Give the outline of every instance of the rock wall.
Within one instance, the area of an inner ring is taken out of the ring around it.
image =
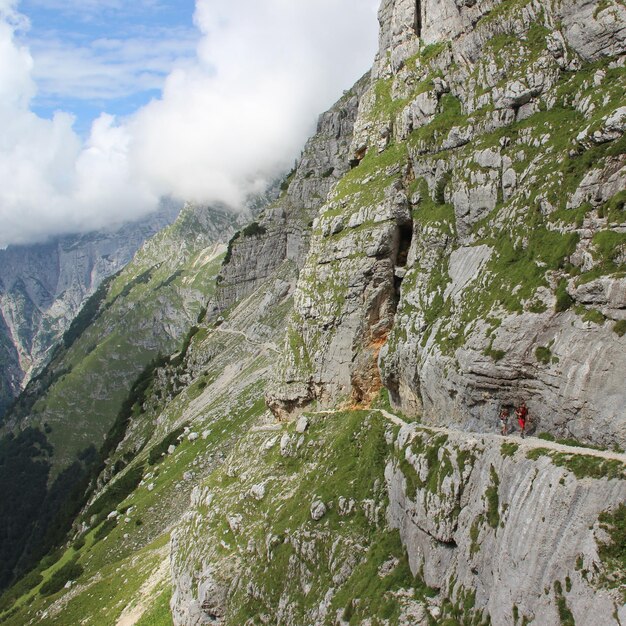
[[[256,227],[244,229],[238,233],[229,246],[230,254],[220,274],[218,294],[216,299],[218,310],[224,311],[253,292],[287,259],[301,266],[308,250],[311,223],[332,187],[349,169],[349,150],[352,138],[353,126],[362,92],[369,82],[365,76],[327,112],[320,116],[316,133],[307,143],[297,164],[283,184],[281,195],[277,201],[264,210],[257,220]]]
[[[458,433],[438,434],[412,425],[402,428],[396,441],[397,459],[387,464],[386,479],[390,500],[388,522],[400,531],[413,572],[422,574],[426,583],[466,608],[468,618],[472,611],[488,614],[493,624],[506,625],[518,623],[561,624],[568,613],[573,620],[567,623],[619,625],[626,619],[620,587],[620,573],[602,560],[602,546],[609,541],[605,516],[616,513],[626,498],[625,470],[622,461],[572,455],[492,436],[468,438]]]
[[[313,224],[311,248],[300,276],[293,319],[268,400],[276,415],[286,417],[312,402],[366,404],[383,384],[389,389],[393,404],[409,415],[422,414],[429,423],[454,423],[473,430],[492,429],[501,405],[512,407],[526,399],[536,429],[608,446],[626,444],[625,396],[620,374],[626,365],[624,327],[626,316],[626,217],[624,212],[626,111],[623,106],[626,13],[621,3],[560,2],[550,6],[537,2],[412,2],[396,0],[381,5],[381,46],[369,85],[360,101],[350,152],[354,168],[339,181]]]

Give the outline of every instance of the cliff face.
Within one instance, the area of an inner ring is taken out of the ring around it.
[[[253,292],[286,260],[301,266],[305,259],[309,244],[311,223],[325,200],[329,191],[349,169],[349,155],[354,123],[358,109],[359,100],[368,82],[365,76],[328,111],[319,117],[316,134],[306,143],[301,157],[283,184],[280,198],[260,215],[254,227],[249,227],[238,233],[229,245],[229,252],[219,277],[216,305],[219,310],[223,311]]]
[[[315,400],[329,406],[337,402],[364,404],[385,384],[395,406],[409,415],[421,415],[430,423],[454,423],[471,430],[492,429],[501,405],[512,407],[525,399],[540,430],[604,445],[625,445],[624,392],[620,373],[626,365],[624,326],[626,318],[624,168],[626,14],[621,3],[568,2],[407,2],[383,2],[380,12],[381,47],[355,123],[350,155],[356,167],[340,180],[314,222],[310,253],[301,272],[286,349],[268,397],[275,414],[284,416]]]
[[[0,252],[0,360],[2,367],[0,374],[0,414],[47,362],[51,350],[62,336],[84,303],[95,291],[105,278],[116,273],[126,265],[145,241],[174,221],[181,207],[173,203],[165,203],[160,210],[143,221],[127,225],[113,232],[102,232],[81,236],[65,237],[47,244],[10,247]]]
[[[621,624],[626,617],[626,611],[619,588],[622,573],[617,562],[605,563],[603,546],[608,540],[603,512],[618,510],[626,498],[626,477],[623,461],[604,457],[582,456],[576,449],[503,438],[492,435],[468,437],[457,432],[434,432],[412,425],[401,428],[395,443],[396,457],[388,463],[385,473],[390,500],[387,515],[391,527],[399,529],[413,571],[422,573],[425,582],[460,604],[471,597],[469,614],[484,612],[494,624],[515,624],[518,619],[539,624],[559,624],[567,610],[576,624]]]

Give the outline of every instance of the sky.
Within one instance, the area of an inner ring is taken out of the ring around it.
[[[377,45],[376,0],[133,0],[0,0],[0,181],[0,246],[42,241],[56,235],[101,229],[143,217],[156,208],[162,196],[197,202],[221,202],[240,209],[247,194],[261,190],[267,182],[290,168],[315,126],[316,119],[371,66]]]

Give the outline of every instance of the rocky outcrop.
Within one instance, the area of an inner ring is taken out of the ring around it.
[[[626,164],[623,153],[624,7],[616,3],[562,2],[550,7],[538,2],[413,2],[389,0],[380,6],[381,44],[370,83],[360,102],[351,148],[353,169],[339,182],[313,224],[312,247],[302,270],[284,353],[268,396],[271,408],[283,419],[311,402],[365,404],[384,384],[389,390],[393,404],[409,415],[421,414],[432,423],[452,423],[477,431],[491,428],[501,407],[527,401],[537,429],[604,445],[626,445],[621,376],[625,363],[624,197]]]
[[[0,377],[0,414],[29,381],[47,362],[51,350],[66,330],[84,303],[96,290],[103,279],[116,273],[124,267],[143,243],[174,220],[180,209],[180,205],[165,201],[160,210],[146,219],[111,232],[105,231],[78,236],[67,236],[50,243],[10,247],[0,251],[0,346],[0,350],[5,350]]]
[[[626,497],[625,467],[622,461],[573,454],[495,436],[469,437],[459,433],[436,433],[412,425],[401,428],[396,443],[397,459],[387,464],[386,479],[390,499],[388,519],[391,526],[400,530],[413,573],[421,573],[426,583],[465,607],[466,614],[488,614],[493,624],[535,623],[549,625],[561,624],[568,614],[572,623],[619,625],[626,619],[626,611],[619,588],[621,575],[614,562],[607,562],[603,546],[610,542],[611,516],[619,515]]]
[[[330,190],[349,169],[349,150],[360,97],[367,83],[365,76],[327,112],[320,116],[316,134],[308,141],[296,166],[283,183],[280,198],[263,211],[255,223],[239,231],[229,245],[229,251],[220,274],[217,301],[218,310],[223,311],[253,292],[286,260],[302,265],[308,249],[311,223],[325,200]]]

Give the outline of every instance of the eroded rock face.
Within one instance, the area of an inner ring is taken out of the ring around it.
[[[390,500],[388,520],[392,527],[399,529],[409,556],[412,572],[422,572],[426,583],[462,604],[468,593],[472,594],[471,611],[488,613],[493,624],[511,624],[524,618],[543,624],[561,624],[559,604],[565,605],[578,623],[617,625],[625,618],[620,592],[607,583],[611,576],[605,569],[599,551],[607,537],[598,518],[603,512],[616,510],[626,497],[622,462],[585,457],[590,475],[577,478],[568,467],[568,455],[554,451],[530,448],[493,436],[469,438],[458,433],[438,434],[407,425],[400,432],[395,445],[401,462],[394,460],[385,468]],[[602,463],[614,463],[614,474]],[[598,478],[607,473],[613,478]]]
[[[327,196],[329,191],[349,169],[349,149],[351,145],[353,126],[362,92],[368,83],[365,77],[343,96],[341,100],[319,118],[317,132],[306,144],[302,157],[287,181],[281,197],[261,214],[255,228],[241,231],[230,244],[230,260],[223,267],[219,281],[217,307],[223,311],[251,293],[286,260],[302,265],[308,249],[311,223]]]
[[[391,0],[382,3],[380,48],[369,85],[360,100],[350,151],[353,167],[335,187],[313,223],[311,249],[300,275],[293,319],[268,399],[274,413],[284,419],[311,402],[366,404],[383,385],[389,389],[392,403],[408,415],[422,414],[430,423],[455,423],[478,431],[493,427],[501,405],[512,407],[526,399],[537,429],[608,446],[626,444],[625,394],[620,374],[626,366],[626,338],[623,334],[626,247],[623,193],[626,183],[623,113],[625,8],[613,2],[606,8],[582,1],[564,2],[553,8],[538,2],[414,2]]]
[[[378,355],[393,324],[396,301],[394,268],[403,248],[406,253],[411,235],[411,220],[407,198],[401,183],[400,172],[394,172],[398,184],[390,186],[381,204],[349,215],[340,199],[330,203],[328,213],[315,220],[311,257],[301,272],[294,304],[294,321],[288,330],[283,361],[277,370],[274,384],[268,392],[270,406],[280,415],[291,412],[291,394],[296,395],[296,406],[314,399],[333,404],[340,397],[358,405],[368,402],[381,388],[377,365]],[[340,222],[332,215],[339,212],[342,216]],[[374,229],[367,228],[370,223],[377,224]]]

